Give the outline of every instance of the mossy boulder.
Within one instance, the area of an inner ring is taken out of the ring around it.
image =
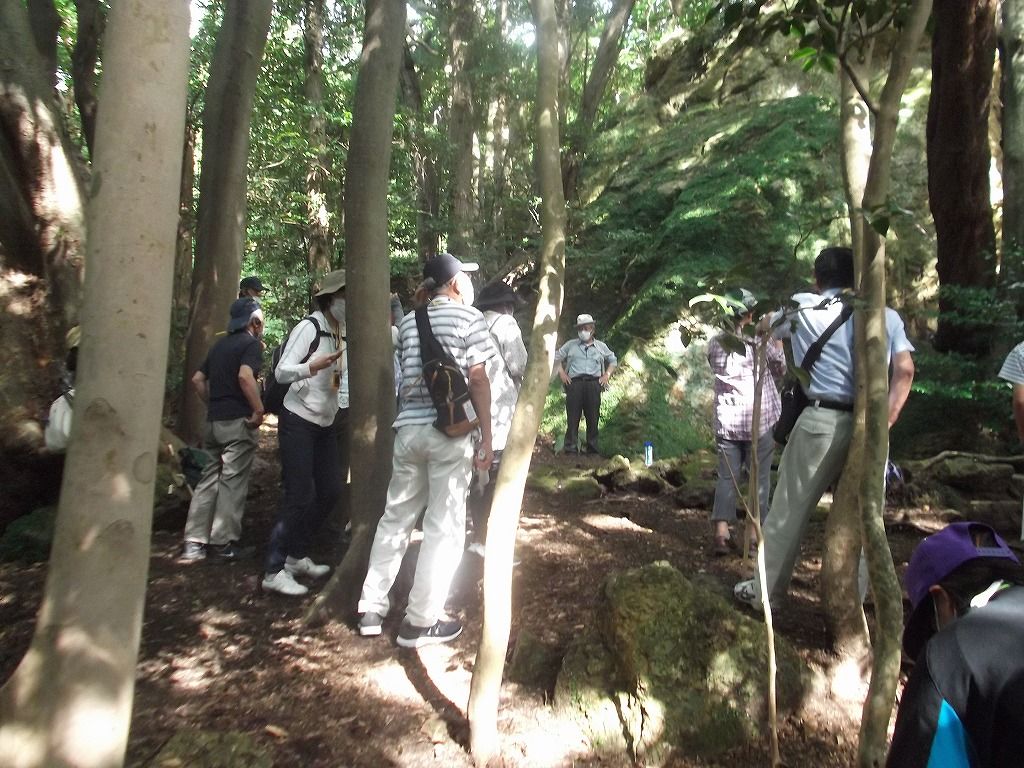
[[[0,540],[0,560],[5,562],[14,561],[41,562],[48,559],[55,528],[57,509],[55,505],[41,508],[19,518],[9,524]]]
[[[159,752],[147,765],[151,768],[271,768],[274,763],[270,754],[250,735],[234,732],[223,733],[197,730],[184,730],[176,733],[170,738]]]
[[[565,713],[579,720],[596,744],[614,744],[648,764],[662,763],[673,751],[703,757],[720,753],[756,737],[767,714],[767,651],[765,631],[761,623],[740,613],[719,595],[690,583],[680,572],[663,561],[610,576],[604,584],[596,622],[568,649],[555,688],[555,704]],[[809,683],[803,662],[785,641],[776,637],[778,665],[778,700],[780,713],[797,708]]]
[[[940,461],[932,467],[930,473],[936,481],[962,491],[983,493],[990,498],[993,493],[1010,493],[1014,467],[1010,464],[983,462],[970,457],[955,457]]]
[[[527,630],[523,630],[517,635],[511,658],[509,662],[506,677],[513,682],[539,689],[550,690],[556,678],[562,658],[562,651],[556,644],[549,642]]]

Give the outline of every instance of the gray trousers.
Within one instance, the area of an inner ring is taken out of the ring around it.
[[[736,484],[743,492],[748,488],[744,478],[750,470],[752,462],[752,441],[734,440],[717,437],[718,457],[718,478],[711,521],[736,521],[737,499]],[[771,473],[771,462],[774,451],[774,440],[770,431],[757,440],[758,473],[757,484],[758,488],[760,519],[763,524],[768,511]]]
[[[837,481],[845,463],[852,433],[852,413],[815,407],[807,407],[798,419],[780,460],[778,481],[764,528],[765,564],[769,594],[774,600],[786,593],[809,519],[824,492]],[[763,593],[755,575],[755,587],[759,596]]]
[[[257,430],[247,427],[245,418],[232,420],[207,422],[204,437],[204,447],[214,458],[205,468],[193,494],[184,533],[184,541],[221,546],[231,541],[239,541],[251,469],[257,446]]]

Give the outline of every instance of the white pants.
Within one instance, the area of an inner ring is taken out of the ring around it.
[[[377,527],[370,555],[369,565],[358,606],[359,613],[373,612],[386,615],[390,606],[388,594],[397,576],[416,520],[424,509],[423,538],[406,615],[407,620],[416,627],[432,626],[441,616],[454,574],[461,560],[465,534],[466,500],[472,472],[473,442],[471,436],[450,439],[431,425],[412,425],[399,428],[395,439],[392,476],[389,486],[385,511]]]

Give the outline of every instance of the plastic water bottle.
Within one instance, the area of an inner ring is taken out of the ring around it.
[[[654,458],[654,447],[652,441],[645,441],[643,448],[643,459],[645,466],[649,467],[653,464]]]

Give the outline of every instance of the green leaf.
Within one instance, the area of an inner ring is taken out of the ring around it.
[[[718,337],[719,342],[726,351],[735,354],[739,354],[746,355],[747,348],[743,340],[732,334],[726,333]]]
[[[810,384],[810,376],[807,371],[799,367],[792,367],[788,369],[790,374],[805,388],[808,388]]]
[[[791,54],[791,59],[795,61],[806,58],[816,56],[818,52],[816,48],[808,46],[797,50]]]

